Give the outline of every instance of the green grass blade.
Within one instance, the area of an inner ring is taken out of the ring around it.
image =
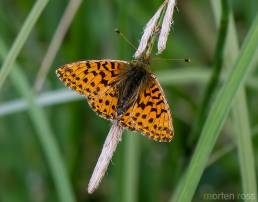
[[[210,105],[214,96],[216,92],[216,90],[219,85],[219,80],[221,76],[223,63],[223,58],[225,50],[226,41],[228,29],[229,15],[230,9],[229,5],[228,0],[223,0],[219,2],[221,2],[222,14],[220,19],[220,23],[218,33],[218,37],[213,60],[214,60],[212,75],[206,87],[200,109],[198,114],[197,115],[196,122],[193,127],[192,134],[190,134],[190,139],[189,137],[188,143],[189,145],[193,145],[197,138],[199,133],[200,133],[202,125],[208,113]]]
[[[241,173],[243,193],[248,194],[252,194],[257,196],[257,188],[255,167],[251,133],[250,125],[246,100],[245,89],[244,87],[241,87],[236,97],[236,101],[233,106],[232,109],[235,128],[235,132],[236,140],[238,151],[239,161]],[[227,51],[225,57],[227,60],[226,66],[232,66],[239,52],[238,43],[233,17],[231,15],[231,21],[230,26],[227,43]],[[214,2],[213,0],[212,4],[213,4],[214,13],[219,13],[219,1]],[[218,14],[214,16],[218,19]],[[255,199],[251,201],[258,201]],[[249,201],[248,199],[244,201]]]
[[[219,91],[217,95],[205,122],[202,130],[201,135],[187,171],[185,177],[182,181],[181,186],[179,184],[179,189],[175,198],[171,199],[174,201],[181,201],[179,202],[191,201],[207,163],[210,154],[216,142],[217,138],[229,111],[233,100],[238,90],[245,80],[247,75],[251,68],[250,63],[251,60],[254,56],[256,49],[257,51],[258,37],[258,17],[257,15],[250,30],[247,35],[240,53],[238,59],[235,64],[222,87]]]
[[[210,76],[211,76],[211,72],[207,67],[199,68],[192,67],[190,68],[186,67],[186,68],[175,69],[165,70],[157,72],[157,76],[159,80],[162,84],[162,86],[165,85],[170,85],[177,84],[175,85],[182,84],[186,84],[199,82],[203,83],[208,81]]]
[[[255,196],[257,196],[257,189],[256,176],[254,158],[254,154],[253,150],[251,132],[248,114],[246,99],[245,91],[243,87],[241,87],[239,93],[237,94],[236,101],[233,108],[233,115],[236,131],[236,139],[237,144],[240,167],[241,172],[242,182],[243,193],[247,194],[251,194]],[[247,201],[257,201],[257,198],[253,200],[244,200]]]
[[[217,151],[215,151],[212,155],[211,157],[210,155],[209,161],[207,165],[207,167],[211,166],[213,164],[218,160],[227,154],[232,151],[236,148],[236,146],[235,142],[230,143],[232,144],[228,144],[226,145],[222,148]],[[258,125],[252,127],[252,132],[251,130],[252,138],[253,138],[258,135]]]
[[[31,120],[34,126],[40,142],[42,149],[43,150],[55,184],[60,201],[65,202],[71,202],[75,201],[73,193],[65,167],[59,150],[58,145],[51,130],[46,117],[43,111],[35,102],[33,95],[25,76],[18,66],[14,66],[11,72],[10,77],[13,84],[16,88],[19,93],[24,97],[27,102],[29,107],[28,110]],[[0,40],[0,57],[4,58],[6,50],[3,44]]]
[[[34,98],[35,101],[38,106],[45,107],[54,105],[58,105],[63,103],[72,102],[79,100],[85,99],[84,97],[76,93],[77,92],[70,91],[66,89],[60,89],[60,90],[45,92],[47,93],[43,93],[38,96]],[[12,100],[7,102],[0,105],[0,117],[23,111],[26,111],[28,108],[28,103],[23,99],[15,99],[17,100]]]
[[[41,63],[41,65],[37,74],[34,85],[34,89],[38,92],[40,91],[43,85],[51,66],[61,46],[67,32],[77,12],[80,7],[82,0],[70,0],[62,16],[54,34],[44,57]]]
[[[12,46],[4,61],[0,71],[0,90],[2,86],[10,71],[13,66],[15,61],[21,50],[31,31],[42,12],[47,4],[49,0],[37,0],[29,14],[21,29]]]
[[[123,141],[125,141],[126,146],[124,154],[124,160],[125,164],[124,169],[124,177],[123,175],[124,180],[124,184],[123,191],[124,195],[123,196],[123,200],[124,202],[128,202],[137,201],[138,197],[138,181],[137,181],[139,174],[139,158],[140,153],[139,151],[140,147],[139,143],[140,139],[137,135],[132,132],[127,132],[127,133]]]

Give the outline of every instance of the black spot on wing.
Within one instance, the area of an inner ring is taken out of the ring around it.
[[[157,112],[157,109],[155,108],[151,108],[150,112]]]
[[[166,113],[167,111],[168,110],[162,109],[161,108],[161,113]]]
[[[164,105],[164,101],[162,100],[161,100],[155,104],[159,105],[163,103]]]
[[[89,70],[91,67],[90,63],[86,63],[86,66]]]
[[[108,67],[107,66],[108,63],[106,62],[105,61],[102,65],[105,70],[108,71],[109,71]]]
[[[150,123],[152,123],[154,121],[153,118],[151,118],[147,121]]]
[[[153,106],[153,102],[148,101],[146,105],[147,106]]]
[[[103,79],[105,77],[105,73],[103,72],[98,73],[100,74]]]
[[[105,86],[109,85],[108,84],[108,80],[102,79],[100,83],[104,85]]]
[[[157,95],[159,96],[152,96],[152,99],[158,99],[159,100],[161,96],[161,94]]]
[[[142,122],[138,122],[138,125],[142,126],[144,124]]]
[[[138,104],[138,106],[143,110],[144,109],[146,105],[143,103]]]
[[[111,72],[111,76],[114,77],[118,76],[118,74],[115,74],[115,71],[109,71]]]
[[[144,96],[146,97],[151,95],[151,93],[146,93],[148,92],[144,91]]]
[[[101,66],[101,63],[100,62],[96,62],[98,70]]]
[[[154,93],[160,90],[158,89],[160,88],[156,88],[152,90],[152,93]]]
[[[90,72],[95,76],[97,75],[97,72],[95,71]]]
[[[115,69],[115,63],[114,62],[110,62],[111,66],[111,69]]]

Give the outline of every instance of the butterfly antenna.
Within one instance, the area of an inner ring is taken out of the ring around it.
[[[120,34],[120,38],[121,36],[130,46],[136,50],[137,50],[136,46],[121,32],[119,32],[121,31],[117,28],[113,30],[116,32],[119,36]]]
[[[175,61],[183,61],[189,63],[191,62],[190,58],[178,59],[164,58],[162,58],[158,57],[159,58],[155,57],[157,58],[153,58],[152,60],[162,60]]]

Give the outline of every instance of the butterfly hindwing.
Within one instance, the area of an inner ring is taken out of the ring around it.
[[[68,86],[78,92],[85,95],[91,107],[101,116],[108,119],[115,119],[116,114],[115,109],[117,102],[116,92],[117,90],[114,84],[119,80],[119,75],[121,70],[125,69],[129,62],[118,60],[86,60],[67,64],[57,69],[57,74],[60,80],[61,80]]]
[[[138,131],[157,141],[171,141],[173,136],[173,131],[172,120],[168,103],[167,102],[163,91],[159,83],[153,74],[149,79],[148,84],[143,91],[141,91],[135,103],[129,108],[127,112],[125,112],[121,119],[121,124],[130,129]]]

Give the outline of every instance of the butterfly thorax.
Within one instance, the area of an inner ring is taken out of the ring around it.
[[[132,61],[128,66],[125,71],[121,75],[120,81],[118,85],[118,96],[117,115],[118,117],[122,115],[123,113],[127,111],[128,108],[134,104],[138,97],[136,97],[140,94],[139,90],[144,90],[148,83],[148,79],[151,73],[148,70],[148,64],[143,63],[139,61]]]

